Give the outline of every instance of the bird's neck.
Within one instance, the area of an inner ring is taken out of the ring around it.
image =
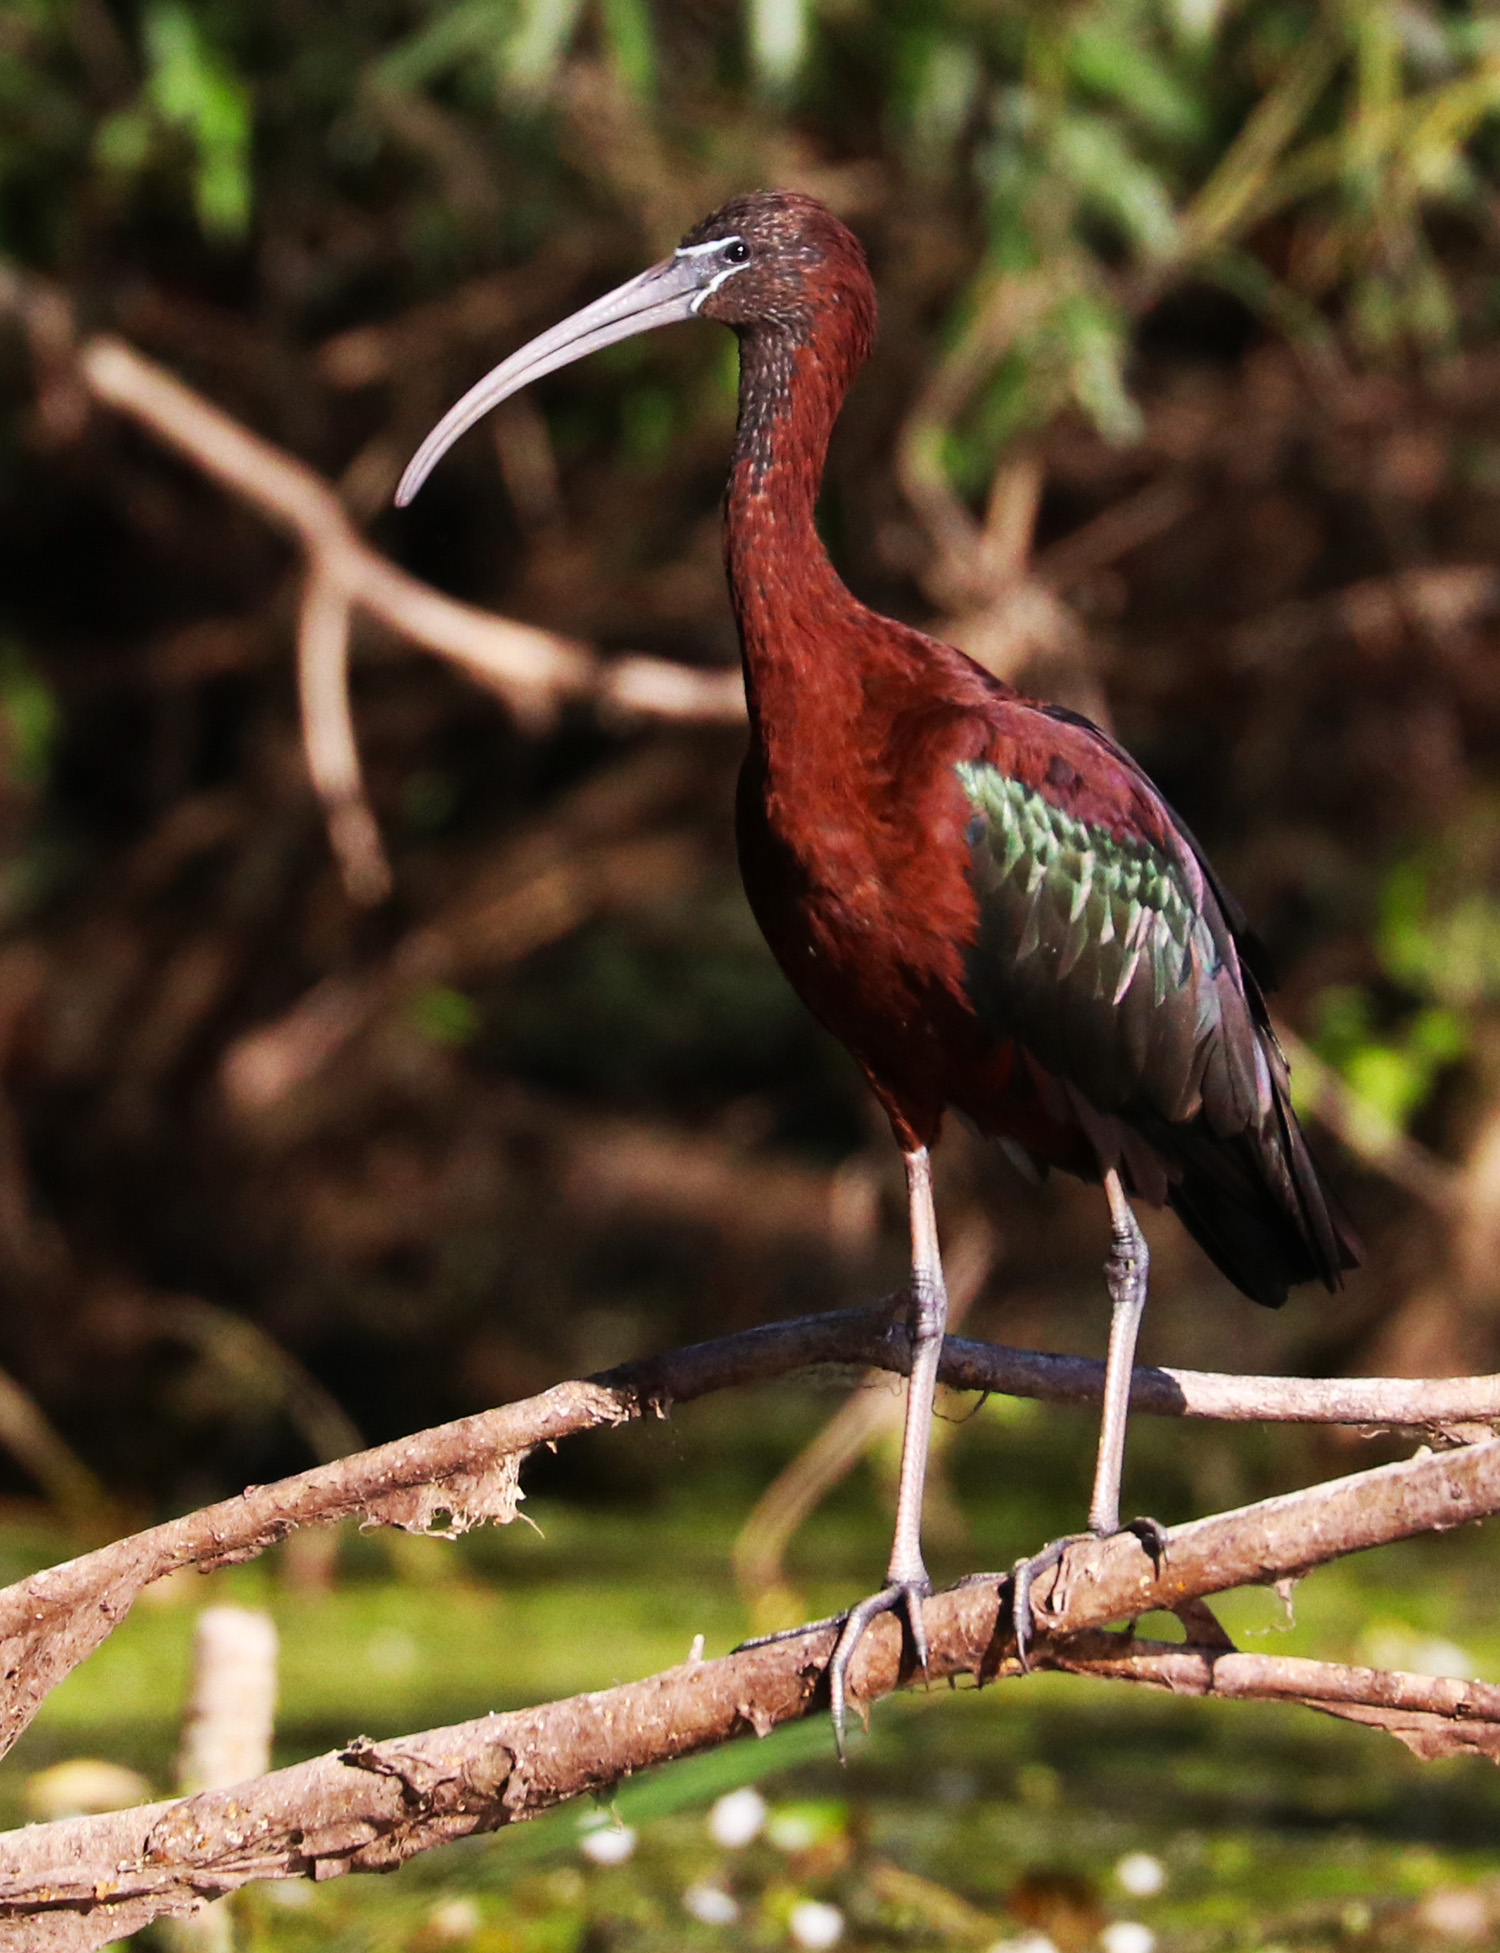
[[[766,749],[794,739],[802,746],[850,731],[862,680],[857,664],[871,634],[862,628],[871,615],[841,582],[816,531],[815,509],[829,438],[855,363],[835,344],[765,329],[741,337],[739,425],[726,502],[725,551],[731,595],[739,628],[753,736]]]

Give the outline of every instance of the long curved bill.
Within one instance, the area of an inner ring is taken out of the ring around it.
[[[407,506],[449,447],[492,408],[533,381],[602,348],[630,336],[693,317],[713,281],[713,267],[699,251],[689,250],[675,254],[585,307],[528,343],[485,376],[448,411],[419,447],[401,478],[394,498],[397,506]]]

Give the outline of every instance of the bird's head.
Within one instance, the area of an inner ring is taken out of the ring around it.
[[[791,191],[769,191],[733,199],[687,233],[674,258],[698,255],[714,270],[707,289],[696,298],[692,311],[740,330],[777,329],[800,339],[811,335],[827,307],[849,307],[860,315],[866,351],[874,328],[874,295],[862,246],[845,225],[816,198]]]
[[[803,344],[824,328],[850,371],[866,356],[874,332],[875,298],[863,250],[850,231],[820,201],[794,191],[767,191],[736,198],[693,227],[673,254],[542,334],[501,363],[456,403],[426,438],[408,466],[395,494],[398,507],[409,503],[445,451],[484,414],[529,383],[613,342],[671,323],[700,316],[719,321],[743,335],[771,332]]]

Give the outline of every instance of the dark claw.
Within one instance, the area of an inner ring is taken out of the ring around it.
[[[1165,1559],[1169,1531],[1159,1521],[1149,1517],[1137,1517],[1120,1528],[1121,1532],[1128,1533],[1137,1538],[1152,1560],[1154,1572],[1159,1576]]]

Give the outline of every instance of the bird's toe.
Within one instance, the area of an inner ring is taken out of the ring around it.
[[[731,1652],[735,1654],[777,1644],[831,1628],[841,1627],[848,1616],[842,1614],[835,1614],[811,1622],[807,1622],[746,1639],[735,1645]]]
[[[1030,1655],[1037,1624],[1032,1595],[1034,1585],[1038,1578],[1059,1565],[1067,1548],[1074,1543],[1091,1538],[1091,1533],[1064,1536],[1050,1542],[1035,1554],[1017,1561],[1012,1569],[1011,1582],[1012,1625],[1017,1657],[1023,1672],[1030,1672]]]
[[[852,1657],[870,1624],[884,1612],[899,1613],[905,1624],[917,1665],[926,1670],[928,1647],[922,1615],[922,1603],[931,1595],[931,1583],[924,1575],[916,1579],[896,1581],[858,1603],[846,1616],[827,1670],[830,1695],[830,1710],[839,1760],[846,1761],[847,1678]]]

